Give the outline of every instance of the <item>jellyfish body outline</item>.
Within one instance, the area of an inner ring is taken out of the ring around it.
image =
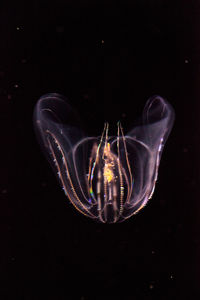
[[[135,127],[125,135],[121,123],[117,122],[117,132],[116,136],[109,136],[109,124],[105,123],[101,136],[95,137],[85,135],[81,127],[81,122],[76,112],[64,97],[58,94],[48,94],[41,97],[36,105],[34,113],[34,126],[38,140],[60,183],[67,197],[73,205],[78,211],[86,216],[103,223],[114,223],[123,221],[140,211],[146,205],[153,194],[158,175],[158,170],[163,149],[166,141],[172,128],[175,116],[172,106],[160,96],[153,96],[147,102],[143,111],[142,123]]]

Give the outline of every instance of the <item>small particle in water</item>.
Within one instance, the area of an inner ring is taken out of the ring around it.
[[[17,84],[15,84],[14,87],[17,88],[20,86]]]
[[[153,283],[152,285],[151,283],[149,286],[150,289],[153,289],[154,287]]]
[[[25,64],[27,61],[24,57],[22,60],[21,58],[21,63]]]
[[[56,26],[56,32],[59,33],[63,33],[64,31],[64,26]]]
[[[185,64],[188,64],[189,62],[186,58],[185,60]]]
[[[83,95],[83,99],[86,100],[90,99],[89,98],[89,95],[87,93]]]

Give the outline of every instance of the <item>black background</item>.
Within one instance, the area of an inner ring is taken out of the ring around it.
[[[199,27],[200,23],[200,1],[169,1],[165,0],[101,1],[59,0],[52,2],[38,1],[13,1],[1,4],[0,15],[0,101],[1,129],[1,196],[0,201],[1,263],[0,267],[2,299],[51,299],[71,299],[73,294],[74,299],[101,299],[122,294],[121,299],[189,299],[199,299],[200,234],[199,189],[199,95],[200,59],[199,55],[200,47]],[[153,198],[139,214],[120,224],[110,225],[98,224],[76,212],[62,192],[49,165],[46,161],[35,138],[32,122],[32,115],[35,104],[40,96],[50,92],[56,92],[67,96],[72,104],[79,112],[89,131],[98,135],[102,132],[104,121],[108,120],[115,130],[115,123],[120,119],[125,130],[136,117],[140,115],[147,99],[154,94],[159,94],[167,99],[175,109],[176,115],[175,125],[165,147],[161,161],[158,181]],[[14,296],[10,296],[10,291],[14,291]]]

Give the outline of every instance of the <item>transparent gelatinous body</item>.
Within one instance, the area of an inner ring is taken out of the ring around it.
[[[116,127],[116,136],[109,136],[109,127],[108,123],[105,124],[102,134],[98,137],[88,137],[82,131],[78,117],[76,113],[68,103],[65,98],[57,94],[47,94],[40,98],[36,106],[34,116],[34,123],[37,136],[42,147],[57,176],[66,195],[77,210],[87,216],[103,223],[112,223],[124,221],[144,207],[152,195],[155,187],[162,150],[173,125],[174,119],[174,111],[170,104],[165,100],[159,96],[155,96],[149,99],[146,104],[143,113],[142,124],[134,128],[128,133],[124,135],[122,127],[119,122]]]

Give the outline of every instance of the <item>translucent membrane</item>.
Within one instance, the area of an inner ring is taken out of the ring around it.
[[[122,127],[119,121],[116,127],[116,136],[109,136],[109,124],[105,123],[102,133],[99,137],[89,137],[84,134],[81,128],[78,116],[63,96],[56,94],[47,94],[40,98],[35,108],[34,117],[34,123],[38,140],[44,151],[56,174],[67,197],[78,211],[91,218],[104,223],[110,223],[121,222],[135,214],[144,207],[153,194],[157,177],[160,160],[163,148],[174,122],[174,111],[170,104],[165,100],[159,96],[155,96],[149,99],[146,104],[143,113],[142,124],[132,129],[128,134],[124,135]]]

